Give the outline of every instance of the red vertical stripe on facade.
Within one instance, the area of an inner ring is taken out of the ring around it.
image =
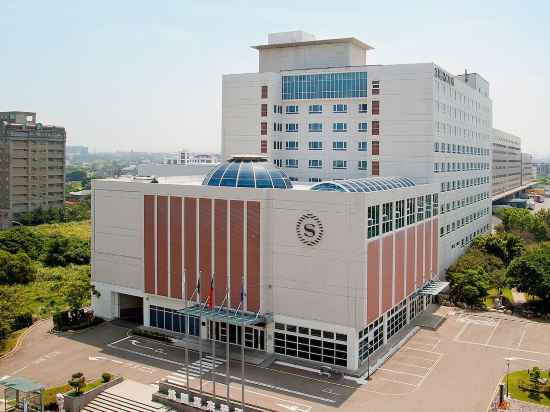
[[[379,317],[379,288],[380,276],[379,271],[380,249],[380,240],[373,240],[368,243],[367,252],[367,324],[375,320]]]
[[[186,278],[186,291],[187,299],[191,299],[192,296],[197,284],[196,271],[197,273],[196,250],[196,198],[184,198],[184,242],[185,248],[184,253],[185,257],[184,262],[185,266],[184,271]]]
[[[247,311],[258,312],[260,309],[260,202],[247,202],[247,286]]]
[[[431,248],[432,240],[431,242],[432,232],[431,227],[432,223],[430,221],[425,223],[424,227],[425,243],[424,255],[425,267],[424,266],[425,280],[431,279],[431,272],[432,274],[431,265]]]
[[[155,223],[154,217],[155,209],[154,196],[150,195],[144,195],[144,292],[146,293],[155,294]]]
[[[438,272],[438,251],[439,233],[438,219],[434,217],[432,224],[432,270],[435,275],[433,277],[437,276]]]
[[[407,296],[415,290],[415,245],[416,241],[415,230],[414,228],[407,228],[407,267],[406,271],[407,275],[407,281],[406,285],[407,291]]]
[[[392,299],[393,277],[393,235],[385,235],[382,241],[383,245],[382,252],[383,255],[382,260],[382,312],[389,310],[393,305]]]
[[[404,277],[405,275],[405,233],[402,229],[401,231],[397,232],[395,236],[395,301],[400,302],[405,296],[405,289],[404,291],[405,281]]]
[[[167,196],[157,196],[157,277],[157,295],[168,296],[168,200]]]
[[[182,199],[179,197],[171,197],[170,200],[170,277],[170,294],[171,298],[182,299]]]
[[[424,282],[424,252],[423,254],[424,248],[424,225],[420,223],[417,227],[417,264],[416,283],[416,287],[421,286]]]
[[[227,200],[216,199],[214,204],[215,234],[215,238],[214,242],[215,248],[215,290],[216,288],[215,299],[216,305],[221,305],[225,297],[228,285],[227,276],[228,272],[227,267]]]
[[[244,223],[244,201],[231,200],[230,203],[230,286],[231,306],[235,308],[239,306],[242,279],[244,267],[243,266],[243,247],[244,235],[243,231]]]
[[[201,198],[199,201],[199,274],[201,274],[201,301],[205,302],[209,294],[212,271],[212,200]]]

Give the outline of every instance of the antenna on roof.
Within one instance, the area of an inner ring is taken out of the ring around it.
[[[465,77],[465,81],[467,84],[468,80],[468,73],[466,68],[465,70],[465,74],[464,72]]]

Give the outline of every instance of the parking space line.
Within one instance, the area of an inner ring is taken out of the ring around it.
[[[382,377],[378,378],[378,379],[394,383],[406,385],[411,386],[415,388],[417,388],[417,385],[401,381],[397,380],[390,379]]]
[[[393,362],[401,365],[413,367],[426,369],[430,369],[430,367],[426,367],[412,364],[407,363],[398,361],[395,361]]]
[[[426,361],[433,362],[436,360],[427,358],[422,357],[413,355],[405,355],[403,356],[407,356],[409,357],[418,359]]]
[[[494,327],[494,328],[488,338],[486,342],[486,344],[490,344],[489,343],[494,335],[501,322],[501,319],[499,319]]]
[[[532,353],[545,356],[550,356],[550,352],[541,352],[522,349],[510,347],[481,343],[462,340],[459,340],[456,342],[461,343],[475,345],[488,347],[498,349],[502,349],[506,350],[524,352],[528,353]]]
[[[378,368],[378,370],[386,371],[389,372],[399,374],[408,375],[421,378],[425,375],[420,375],[406,372],[391,370],[393,369],[383,368]]]
[[[407,350],[423,352],[431,354],[438,355],[436,356],[442,355],[442,354],[438,352],[425,350],[421,349],[413,348],[408,348],[406,345],[405,349]]]
[[[127,336],[125,337],[110,343],[107,345],[114,345],[130,338],[132,336]]]
[[[518,343],[516,349],[520,349],[521,345],[526,334],[527,324],[525,324],[523,329],[522,334]]]
[[[427,372],[418,384],[417,388],[418,387],[420,387],[427,378],[432,372],[443,357],[443,354],[441,354],[441,355],[437,360]]]
[[[460,330],[454,338],[455,341],[459,339],[469,325],[468,321],[468,317],[466,315],[463,327]]]

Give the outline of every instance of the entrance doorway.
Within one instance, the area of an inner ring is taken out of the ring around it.
[[[245,347],[265,351],[265,328],[260,326],[247,326],[245,329]],[[217,341],[226,343],[227,338],[227,323],[214,321],[209,321],[209,339],[213,338]],[[241,326],[229,324],[229,343],[237,345],[242,345],[242,330]]]
[[[118,294],[119,306],[119,318],[125,321],[138,324],[143,326],[143,298],[135,296],[120,293]]]

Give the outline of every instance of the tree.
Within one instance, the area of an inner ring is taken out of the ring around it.
[[[80,395],[83,388],[84,388],[85,384],[85,378],[82,372],[76,372],[78,373],[74,373],[68,381],[68,383],[73,389],[77,395]]]
[[[35,272],[35,268],[29,256],[22,252],[15,254],[0,250],[0,284],[25,284],[33,280]]]
[[[42,259],[47,266],[65,266],[71,263],[76,264],[88,264],[90,261],[90,243],[88,240],[84,240],[74,237],[66,237],[59,235],[53,235],[48,239]]]
[[[14,254],[20,251],[24,252],[33,259],[37,259],[42,252],[45,240],[45,236],[34,229],[26,227],[19,227],[8,230],[0,231],[0,249],[7,251]]]
[[[509,266],[507,272],[511,285],[517,288],[520,292],[524,292],[541,298],[547,306],[550,304],[550,247],[546,246],[534,250],[514,259]]]
[[[474,248],[484,251],[501,259],[504,264],[507,265],[516,257],[521,256],[525,250],[525,243],[519,236],[509,233],[496,233],[479,236],[474,240]]]
[[[65,279],[60,289],[60,293],[73,314],[74,314],[89,304],[91,295],[100,296],[99,292],[95,288],[91,283],[90,270],[88,267],[87,269],[76,272]]]
[[[6,338],[11,333],[14,320],[15,316],[15,309],[17,305],[15,303],[12,291],[4,287],[0,287],[0,342]]]
[[[486,272],[491,273],[495,271],[501,270],[505,267],[503,261],[497,257],[487,253],[485,250],[474,247],[470,249],[463,255],[452,265],[449,267],[448,272],[463,272],[469,269],[482,267]]]
[[[487,296],[490,288],[490,286],[487,272],[482,268],[475,269],[468,269],[463,272],[458,272],[448,273],[448,278],[450,281],[450,296],[452,301],[459,302],[463,302],[471,306],[480,305]]]

